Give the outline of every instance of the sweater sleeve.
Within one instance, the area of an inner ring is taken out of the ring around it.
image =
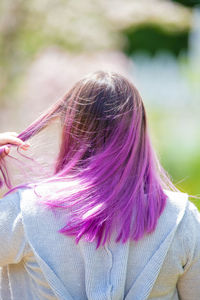
[[[23,227],[21,214],[20,207],[20,201],[19,192],[14,193],[10,194],[0,200],[0,267],[4,266],[8,264],[18,263],[23,257],[26,247],[26,242]]]
[[[179,278],[177,286],[180,299],[183,300],[195,300],[200,299],[200,214],[194,204],[190,203],[189,206],[189,211],[187,221],[187,225],[186,223],[187,229],[183,233],[185,242],[185,246],[187,250],[188,256],[187,262],[183,268],[184,270],[183,274]]]

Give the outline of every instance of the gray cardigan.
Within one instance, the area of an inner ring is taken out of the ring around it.
[[[124,244],[114,242],[114,238],[103,247],[96,250],[96,243],[89,243],[82,239],[77,246],[72,238],[63,235],[57,232],[65,223],[66,217],[61,211],[53,212],[37,202],[37,198],[33,190],[25,189],[11,194],[0,200],[0,299],[5,300],[41,300],[48,299],[73,300],[88,300],[145,300],[149,299],[153,300],[196,300],[200,299],[200,215],[194,205],[188,201],[187,194],[165,191],[168,196],[167,205],[158,222],[156,230],[151,234],[147,235],[137,243],[132,241]]]

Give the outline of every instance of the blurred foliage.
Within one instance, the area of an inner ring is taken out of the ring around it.
[[[188,7],[195,7],[195,6],[200,4],[200,0],[173,0],[171,1],[176,2],[184,5]]]
[[[157,149],[161,163],[170,176],[173,182],[180,191],[185,192],[192,196],[197,198],[190,198],[200,210],[200,201],[197,197],[200,197],[200,189],[199,185],[200,171],[200,154],[198,150],[200,146],[200,139],[195,135],[196,141],[195,145],[186,145],[191,142],[187,138],[188,133],[184,134],[184,129],[179,130],[175,127],[176,122],[179,122],[179,118],[173,120],[166,115],[160,112],[156,115],[154,110],[154,113],[149,113],[149,119],[152,129],[152,134],[155,147]],[[183,114],[180,118],[188,119]],[[199,126],[197,131],[200,131],[200,126]]]
[[[0,92],[1,96],[0,101],[7,100],[11,91],[17,86],[20,79],[20,75],[24,73],[37,54],[41,51],[51,45],[55,45],[63,49],[74,53],[87,52],[92,52],[97,50],[114,49],[121,49],[123,50],[128,38],[127,52],[132,52],[131,47],[145,47],[144,40],[149,40],[148,35],[149,33],[154,41],[154,47],[156,47],[161,39],[166,48],[165,38],[174,46],[176,54],[179,50],[178,42],[187,47],[186,36],[190,26],[190,21],[191,11],[173,4],[169,1],[149,0],[148,1],[126,0],[122,2],[115,0],[94,0],[78,1],[70,0],[66,1],[62,0],[51,1],[47,0],[34,0],[29,1],[23,0],[1,0],[0,5]],[[129,28],[146,23],[148,26],[157,25],[157,38],[152,32],[142,30],[135,32],[136,44],[132,43],[133,29],[131,33]],[[172,42],[168,36],[168,30],[170,30]],[[155,50],[151,42],[151,51]],[[127,28],[127,36],[125,33]]]
[[[145,52],[154,55],[160,51],[168,51],[173,54],[177,56],[182,52],[188,50],[188,42],[189,32],[188,30],[180,31],[170,31],[163,28],[156,24],[143,24],[143,25],[126,28],[122,33],[126,38],[127,42],[124,51],[129,55],[139,51]]]
[[[60,0],[55,1],[39,0],[30,1],[22,0],[4,0],[0,2],[0,87],[1,101],[17,84],[21,74],[25,71],[36,55],[41,51],[49,46],[54,45],[62,49],[76,53],[83,51],[91,52],[95,50],[110,49],[117,46],[117,34],[113,32],[110,24],[104,16],[103,9],[98,1],[88,0],[84,2],[70,0],[66,1]]]
[[[200,168],[200,155],[199,151],[200,145],[200,124],[199,120],[200,110],[200,69],[198,68],[200,57],[195,49],[200,44],[200,35],[196,42],[196,34],[195,39],[191,39],[190,50],[187,56],[176,58],[168,54],[157,54],[153,58],[141,53],[133,56],[133,63],[134,81],[142,96],[149,116],[149,124],[155,147],[157,149],[161,162],[166,170],[171,176],[175,185],[182,191],[194,196],[200,196],[199,190]],[[194,200],[194,203],[200,208],[200,200]]]
[[[191,38],[193,27],[193,7],[199,4],[199,0],[126,0],[122,1],[114,0],[88,0],[82,1],[66,0],[57,0],[53,1],[45,0],[1,0],[0,5],[0,100],[1,105],[16,98],[9,96],[15,93],[20,83],[21,78],[26,75],[33,61],[40,57],[42,51],[51,46],[73,54],[90,53],[101,50],[115,50],[124,51],[133,62],[133,79],[142,94],[146,103],[155,144],[160,154],[161,161],[180,189],[194,195],[199,194],[200,160],[199,148],[200,146],[199,129],[200,74],[199,67],[200,48],[197,44],[191,52],[191,44],[200,43],[200,38],[196,35],[191,43]],[[166,55],[161,61],[158,56],[161,51],[173,54],[173,59],[168,59]],[[141,59],[137,59],[137,53],[143,53],[147,53]],[[42,76],[42,65],[37,76]]]

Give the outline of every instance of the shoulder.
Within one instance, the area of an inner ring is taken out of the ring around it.
[[[199,252],[200,250],[200,214],[197,208],[192,202],[188,200],[184,215],[181,223],[179,227],[180,227],[179,230],[183,236],[186,245],[195,246],[194,244],[198,244],[199,246]]]
[[[32,188],[20,188],[15,191],[8,194],[2,198],[0,200],[0,222],[2,221],[3,222],[5,217],[7,220],[16,218],[18,215],[18,218],[22,218],[23,220],[23,213],[26,212],[32,215],[37,214],[38,212],[38,205],[35,205],[39,202],[38,200],[38,196],[34,189]]]
[[[185,266],[184,268],[185,272],[195,261],[200,261],[200,214],[196,206],[188,199],[188,194],[182,195],[178,193],[176,193],[168,199],[168,205],[172,208],[177,208],[177,203],[179,207],[182,207],[179,212],[179,221],[177,217],[177,226],[176,233],[174,237],[174,242],[172,243],[180,246],[176,249],[179,249],[184,255]],[[185,197],[185,205],[178,203]],[[178,198],[182,196],[183,198]]]
[[[171,190],[164,190],[165,195],[166,193],[167,199],[167,203],[166,207],[168,208],[172,208],[178,211],[183,210],[181,211],[185,211],[186,208],[188,203],[188,194],[186,193],[170,191]]]
[[[167,231],[176,230],[177,227],[182,220],[188,205],[188,195],[184,193],[176,192],[165,190],[164,189],[164,193],[165,193],[167,197],[166,201],[166,205],[158,221],[157,231],[160,227],[162,230],[166,232]]]
[[[37,236],[42,234],[42,232],[47,230],[49,232],[51,231],[56,232],[65,224],[66,216],[64,212],[59,210],[54,210],[46,204],[46,198],[47,200],[46,194],[49,194],[49,190],[48,187],[39,186],[39,187],[35,188],[23,189],[19,191],[20,195],[20,205],[23,223],[25,230],[28,233],[29,239],[33,233]]]
[[[192,244],[200,242],[200,214],[198,210],[194,204],[189,200],[188,194],[185,193],[168,191],[164,190],[165,194],[167,195],[167,199],[165,208],[158,221],[157,231],[166,232],[164,233],[174,231],[176,239],[180,241],[189,252],[188,247],[192,246]]]
[[[164,215],[170,216],[168,217],[171,218],[175,215],[176,215],[176,222],[181,228],[185,226],[190,227],[199,228],[200,224],[200,214],[197,208],[189,199],[189,197],[187,193],[175,192],[164,190],[165,194],[167,195],[167,199],[166,208],[164,211]]]
[[[0,252],[0,267],[12,263],[16,263],[20,261],[25,254],[29,251],[28,248],[25,236],[20,205],[20,197],[19,190],[15,192],[11,193],[1,199],[0,200],[0,239],[1,243]]]
[[[165,209],[160,217],[158,226],[157,230],[162,232],[161,233],[162,238],[165,233],[174,232],[172,242],[169,251],[169,256],[176,258],[173,263],[176,264],[177,260],[181,261],[182,265],[185,266],[184,270],[187,270],[188,267],[196,261],[200,261],[200,214],[198,210],[194,204],[189,200],[188,194],[177,192],[165,191],[167,197],[167,201]]]
[[[190,223],[193,223],[200,224],[200,214],[197,208],[189,199],[189,197],[187,193],[178,192],[166,191],[165,189],[165,193],[167,196],[167,202],[166,209],[175,211],[174,210],[180,213],[181,213],[182,217],[181,220],[184,221],[189,221],[190,219]]]
[[[15,215],[16,214],[20,212],[20,194],[18,190],[17,191],[7,194],[7,195],[0,199],[0,205],[1,216],[2,218],[3,212],[9,212],[10,210],[10,214],[12,211]]]

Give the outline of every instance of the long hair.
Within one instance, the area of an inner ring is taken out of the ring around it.
[[[56,209],[62,209],[68,217],[65,226],[59,231],[66,235],[74,236],[77,243],[84,236],[87,241],[96,241],[98,247],[105,244],[112,234],[116,233],[116,242],[120,241],[124,243],[129,239],[137,241],[147,234],[154,231],[159,217],[164,209],[167,197],[163,189],[175,189],[159,162],[152,148],[148,132],[146,114],[143,102],[138,91],[132,83],[118,73],[99,71],[86,76],[79,81],[45,113],[18,136],[24,141],[35,135],[49,125],[54,118],[60,118],[62,126],[62,135],[60,149],[55,163],[54,174],[45,180],[45,185],[54,186],[54,191],[45,196],[43,200],[44,205]],[[9,183],[9,176],[6,170],[4,160],[4,169],[1,165],[4,183]],[[33,186],[39,186],[42,182],[39,182]]]

